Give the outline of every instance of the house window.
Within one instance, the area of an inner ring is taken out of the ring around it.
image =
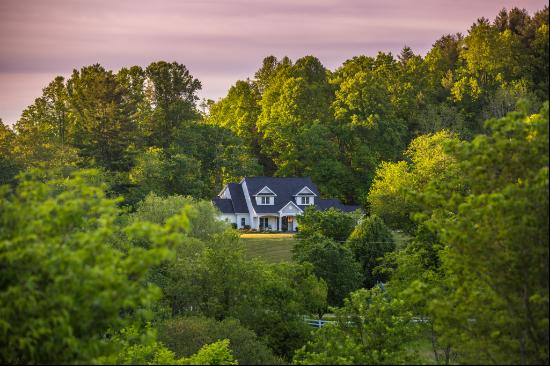
[[[301,197],[301,205],[310,205],[310,197],[308,196],[304,197]]]
[[[243,218],[241,218],[241,227],[244,228],[246,224],[246,220],[243,216]]]
[[[263,205],[271,205],[271,197],[267,197],[263,196],[260,199],[260,204]]]

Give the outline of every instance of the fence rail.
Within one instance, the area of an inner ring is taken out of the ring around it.
[[[325,320],[317,319],[311,319],[305,318],[304,321],[309,325],[315,328],[321,328],[326,325],[332,323],[336,322],[334,321]]]

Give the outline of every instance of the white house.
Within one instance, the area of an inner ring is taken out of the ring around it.
[[[344,205],[338,199],[321,199],[318,190],[309,177],[245,177],[238,183],[228,183],[213,201],[214,205],[220,210],[221,214],[220,218],[225,221],[236,224],[237,228],[249,228],[259,230],[282,231],[296,231],[298,226],[296,216],[302,214],[306,207],[312,205],[321,211],[333,207],[348,212],[359,209],[359,206]]]

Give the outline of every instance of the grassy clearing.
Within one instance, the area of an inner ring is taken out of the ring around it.
[[[239,236],[245,243],[247,250],[247,257],[250,259],[255,258],[259,258],[269,262],[276,263],[286,261],[292,261],[292,253],[291,251],[295,243],[294,234],[286,233],[246,233]],[[410,237],[405,233],[393,231],[393,232],[397,247],[399,249],[405,246]]]
[[[295,241],[292,234],[242,234],[241,237],[246,246],[248,259],[259,258],[271,263],[285,262],[292,261],[292,251]]]

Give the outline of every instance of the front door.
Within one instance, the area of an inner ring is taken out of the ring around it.
[[[283,216],[281,222],[282,220],[281,227],[281,231],[286,232],[288,231],[288,216]]]

